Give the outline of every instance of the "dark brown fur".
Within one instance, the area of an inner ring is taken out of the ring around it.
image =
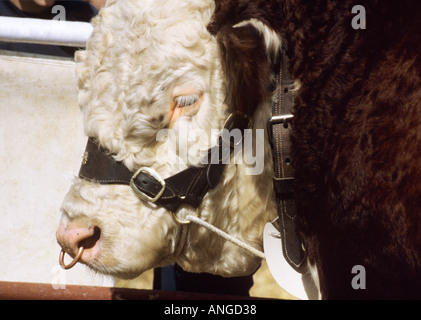
[[[265,50],[264,41],[255,28],[249,26],[241,28],[233,28],[228,24],[220,33],[218,39],[219,46],[223,61],[230,61],[230,63],[223,63],[224,70],[226,75],[236,75],[229,78],[227,92],[230,92],[227,102],[233,110],[241,111],[249,115],[252,115],[257,105],[267,97],[267,82],[270,77],[270,67]],[[242,58],[236,59],[232,57],[240,57]]]
[[[292,74],[302,83],[295,109],[294,143],[296,178],[296,197],[299,214],[299,226],[311,262],[317,262],[323,298],[421,298],[421,0],[390,1],[270,0],[217,0],[216,14],[208,29],[217,36],[223,49],[230,47],[223,55],[227,79],[231,87],[231,100],[240,106],[251,101],[256,104],[269,95],[268,61],[261,56],[261,40],[257,40],[255,48],[258,59],[253,65],[253,47],[246,41],[246,54],[242,55],[241,38],[251,39],[257,36],[245,30],[233,32],[232,25],[251,18],[259,19],[280,34],[284,33],[288,40]],[[354,5],[364,5],[367,11],[367,30],[354,30],[351,26],[353,15],[351,11]],[[350,284],[354,276],[351,272],[354,265],[363,265],[367,272],[367,290],[354,290]],[[252,88],[258,88],[254,101],[250,99],[253,95]],[[242,68],[248,71],[238,74]]]

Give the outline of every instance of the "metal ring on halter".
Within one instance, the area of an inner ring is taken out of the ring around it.
[[[183,220],[185,221],[178,219],[178,218],[174,212],[172,211],[170,211],[170,213],[173,219],[177,224],[182,225],[187,225],[191,224],[191,221],[187,220]]]
[[[180,220],[177,216],[173,211],[170,211],[171,216],[176,223],[180,225],[188,225],[192,223],[191,221],[187,220]],[[199,208],[197,208],[196,211],[196,216],[198,217]]]
[[[78,252],[76,256],[72,262],[70,264],[66,265],[64,261],[64,259],[66,252],[63,250],[61,250],[59,260],[60,265],[63,269],[68,270],[74,267],[78,262],[83,254],[84,250],[84,248],[82,245],[78,250]]]

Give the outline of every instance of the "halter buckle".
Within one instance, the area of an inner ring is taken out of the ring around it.
[[[274,140],[273,135],[272,129],[274,125],[283,124],[285,129],[288,129],[290,125],[293,121],[294,119],[294,115],[290,114],[282,114],[284,115],[273,116],[268,120],[267,124],[267,128],[269,140],[272,145]]]
[[[146,167],[143,167],[138,170],[133,176],[130,181],[130,185],[132,189],[139,198],[144,201],[154,203],[160,199],[164,192],[166,187],[166,183],[164,180],[154,169]],[[149,175],[155,179],[160,183],[162,187],[158,194],[155,197],[151,197],[147,195],[143,192],[136,186],[135,181],[141,173],[145,173]]]

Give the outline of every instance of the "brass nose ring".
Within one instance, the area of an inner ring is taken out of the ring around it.
[[[79,248],[77,254],[73,261],[70,264],[66,265],[64,261],[64,259],[66,252],[62,249],[60,253],[59,260],[60,265],[63,269],[68,270],[72,269],[78,262],[83,254],[84,250],[84,247],[82,246],[80,247]]]

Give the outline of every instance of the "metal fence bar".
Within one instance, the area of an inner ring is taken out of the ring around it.
[[[66,285],[65,289],[54,289],[51,284],[20,283],[12,282],[0,282],[0,300],[216,300],[263,300],[249,297],[208,294],[165,291],[143,290],[119,288],[90,287],[86,286],[74,286]]]
[[[25,18],[0,17],[0,41],[13,42],[43,44],[57,45],[75,47],[85,47],[87,41],[92,33],[93,27],[90,23],[84,22],[62,21]]]

